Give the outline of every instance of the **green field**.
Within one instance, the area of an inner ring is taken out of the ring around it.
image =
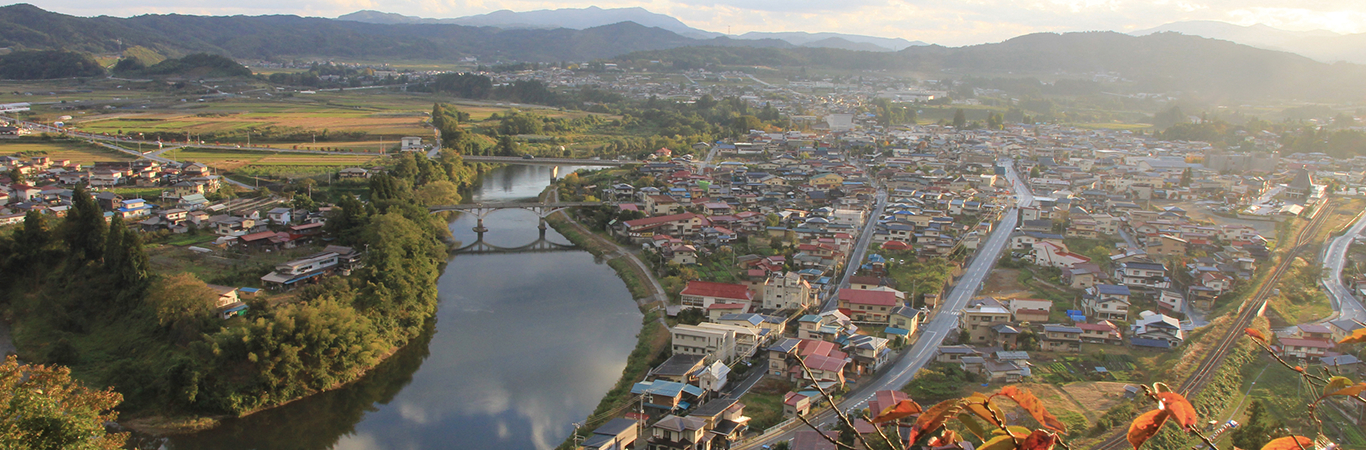
[[[13,155],[21,153],[45,155],[52,159],[68,159],[75,163],[87,165],[97,161],[126,161],[136,159],[132,155],[95,146],[88,144],[70,141],[37,141],[25,139],[21,140],[0,140],[0,155]]]
[[[251,167],[345,167],[367,165],[372,163],[382,155],[377,154],[373,156],[363,155],[341,154],[336,155],[277,153],[258,151],[189,148],[167,151],[163,156],[180,161],[200,162],[217,169],[226,170],[235,170]]]

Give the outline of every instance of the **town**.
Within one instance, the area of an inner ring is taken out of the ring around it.
[[[994,5],[836,5],[650,4],[677,18],[636,7],[509,11],[439,20],[397,13],[486,12],[488,5],[429,5],[423,10],[344,12],[336,5],[241,7],[195,10],[93,5],[79,17],[24,4],[0,7],[12,29],[0,56],[0,367],[0,417],[22,418],[0,429],[0,448],[291,449],[468,448],[590,450],[1224,449],[1323,450],[1366,447],[1366,156],[1365,61],[1354,49],[1353,7],[1291,5],[1270,21],[1217,5],[1190,11],[1144,6],[1201,21],[1149,26],[1129,7]],[[1111,31],[1062,32],[1083,17]],[[811,26],[887,36],[803,31]]]
[[[560,200],[604,200],[611,219],[600,234],[640,253],[667,288],[670,356],[629,388],[633,398],[619,414],[583,435],[582,448],[706,448],[740,448],[778,436],[790,436],[792,448],[816,448],[823,439],[794,419],[828,409],[829,400],[876,412],[908,397],[899,387],[873,391],[878,381],[930,366],[950,367],[988,384],[1128,379],[1138,355],[1173,351],[1248,284],[1267,261],[1280,224],[1311,216],[1339,195],[1357,196],[1366,159],[1337,160],[1321,155],[1254,156],[1220,152],[1201,142],[1163,141],[1130,133],[1040,125],[969,131],[938,125],[883,126],[849,114],[829,114],[812,131],[752,132],[742,139],[698,144],[680,154],[662,147],[636,167],[582,172],[556,183]],[[362,264],[363,252],[327,243],[328,206],[309,207],[277,197],[221,199],[222,178],[202,163],[98,162],[88,166],[37,156],[0,158],[6,169],[3,224],[19,226],[30,211],[61,218],[70,207],[74,185],[89,185],[106,218],[117,216],[144,233],[207,234],[190,252],[254,254],[302,249],[243,286],[216,286],[210,302],[224,320],[246,312],[242,299],[262,291],[284,293],[328,276],[345,276]],[[1279,338],[1281,356],[1311,363],[1356,368],[1356,357],[1334,351],[1334,343],[1363,327],[1348,311],[1337,321],[1295,324]],[[1006,279],[964,286],[962,276],[977,262],[1032,275],[1032,289]],[[153,198],[129,198],[100,190],[120,185],[161,189]],[[352,167],[334,173],[336,180],[363,180],[389,169]],[[951,333],[927,333],[924,328],[938,318],[951,324]],[[856,432],[874,434],[877,427],[858,418]],[[960,307],[949,300],[960,290],[971,298]]]

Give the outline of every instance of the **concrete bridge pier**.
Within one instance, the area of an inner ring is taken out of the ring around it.
[[[491,211],[484,209],[476,209],[472,211],[477,217],[477,224],[472,230],[479,234],[482,239],[482,234],[488,231],[488,229],[484,224],[484,217]]]

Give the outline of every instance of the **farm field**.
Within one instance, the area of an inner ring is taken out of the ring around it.
[[[201,162],[214,168],[224,170],[235,170],[250,166],[287,166],[310,167],[326,166],[330,167],[355,166],[367,164],[382,156],[377,154],[373,156],[344,154],[332,155],[295,154],[207,149],[178,149],[166,152],[163,156],[181,161]]]
[[[39,152],[53,159],[68,159],[76,163],[87,165],[99,161],[127,161],[135,159],[132,155],[115,151],[98,148],[83,143],[71,142],[37,142],[26,140],[0,140],[0,155],[11,155],[29,152]]]

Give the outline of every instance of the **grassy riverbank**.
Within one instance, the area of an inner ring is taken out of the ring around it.
[[[593,429],[611,419],[631,410],[631,386],[636,382],[643,379],[647,371],[667,358],[671,337],[668,329],[659,319],[660,312],[651,300],[655,295],[649,275],[625,256],[625,250],[599,236],[593,234],[561,213],[545,219],[554,229],[573,243],[598,257],[608,258],[607,264],[614,269],[636,299],[643,314],[643,326],[637,337],[637,345],[628,358],[627,365],[618,381],[605,396],[577,432],[581,436],[587,436]],[[574,447],[574,436],[570,436],[558,448],[564,450]]]

